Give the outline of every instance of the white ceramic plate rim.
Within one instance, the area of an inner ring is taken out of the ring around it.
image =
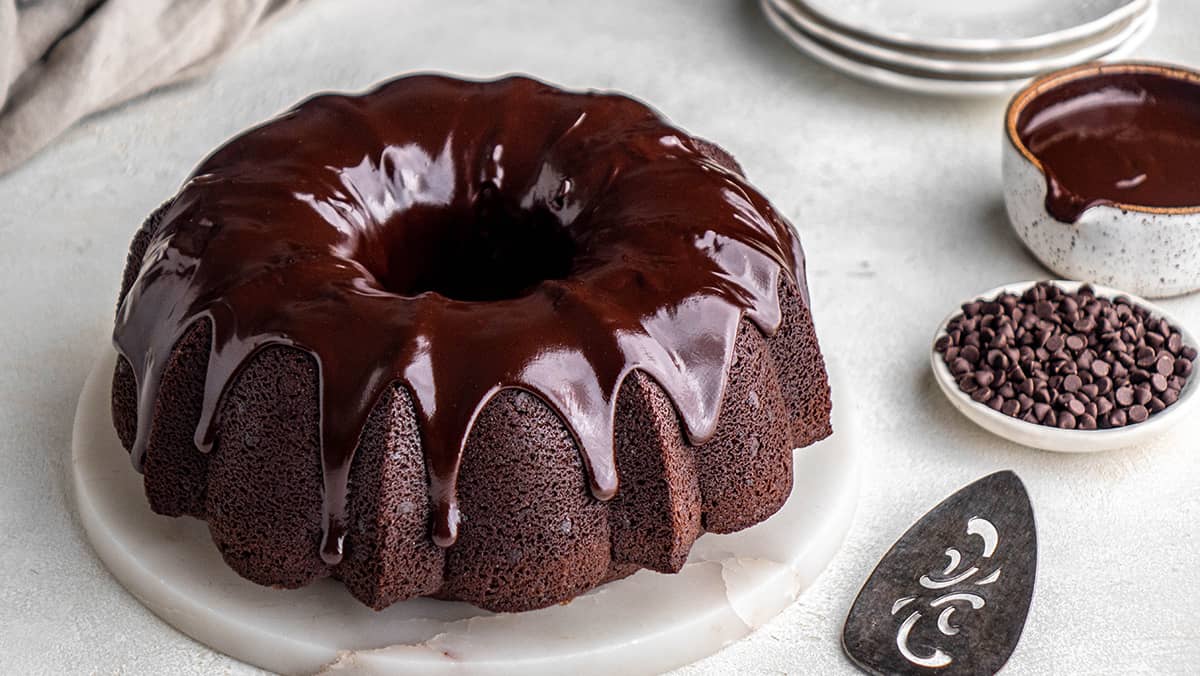
[[[830,24],[846,32],[855,34],[880,43],[902,48],[917,48],[974,53],[988,53],[1029,50],[1043,48],[1091,36],[1118,22],[1144,9],[1151,0],[1132,0],[1104,15],[1068,28],[1019,38],[963,38],[924,36],[882,30],[866,25],[857,25],[822,11],[803,0],[790,0]]]
[[[901,90],[935,95],[970,97],[984,97],[1010,94],[1028,82],[1030,78],[999,80],[968,80],[923,78],[891,70],[882,65],[876,65],[854,60],[836,53],[822,46],[780,15],[769,0],[760,0],[760,6],[772,27],[797,48],[830,67],[857,78]],[[1154,24],[1148,23],[1125,43],[1101,59],[1121,59],[1139,46],[1152,32]]]
[[[974,400],[958,388],[957,383],[940,355],[932,346],[944,334],[951,319],[961,313],[961,307],[956,307],[939,325],[930,348],[931,367],[941,390],[949,398],[967,406],[965,410],[958,406],[968,417],[990,431],[1013,441],[1023,442],[996,430],[1017,431],[1024,438],[1035,433],[1046,440],[1046,445],[1037,447],[1047,450],[1070,453],[1096,452],[1129,446],[1157,436],[1182,421],[1197,399],[1197,392],[1200,388],[1195,376],[1188,379],[1177,402],[1140,423],[1120,428],[1100,430],[1069,430],[1034,424],[1010,417]],[[1186,345],[1199,346],[1196,336],[1176,317],[1162,308],[1138,296],[1113,288],[1092,284],[1097,296],[1108,298],[1123,296],[1149,310],[1152,315],[1165,319],[1182,333]],[[1085,283],[1066,280],[1034,280],[1008,284],[977,294],[965,302],[979,298],[993,299],[1003,293],[1021,293],[1041,281],[1047,281],[1073,293]],[[976,421],[976,417],[989,421],[989,426]]]
[[[788,22],[768,0],[760,0],[760,5],[768,20],[777,31],[797,48],[830,67],[857,78],[898,89],[923,93],[957,96],[996,96],[1006,94],[1020,87],[1027,79],[1005,80],[963,80],[922,78],[894,71],[882,66],[856,61],[829,50]]]
[[[828,41],[871,60],[942,75],[985,76],[996,78],[1024,78],[1086,62],[1109,53],[1121,45],[1142,29],[1147,21],[1157,21],[1157,5],[1152,3],[1137,13],[1104,32],[1066,52],[1054,52],[1040,58],[1026,58],[1017,60],[984,61],[974,54],[963,58],[938,58],[904,51],[863,40],[825,24],[807,10],[789,0],[772,0],[775,9],[799,28],[814,36]]]

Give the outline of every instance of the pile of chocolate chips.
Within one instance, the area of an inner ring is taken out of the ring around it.
[[[1020,295],[1003,294],[993,300],[978,300],[964,304],[935,345],[962,391],[993,409],[1027,422],[1069,429],[1105,429],[1140,423],[1176,402],[1191,373],[1198,352],[1194,346],[1185,345],[1180,330],[1123,296],[1111,300],[1096,297],[1093,289],[1085,284],[1072,294],[1049,282],[1040,282]]]

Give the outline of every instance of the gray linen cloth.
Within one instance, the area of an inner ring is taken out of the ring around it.
[[[214,65],[221,56],[245,41],[256,28],[301,0],[0,0],[0,175],[34,154],[82,117],[140,95],[163,85],[198,75]]]

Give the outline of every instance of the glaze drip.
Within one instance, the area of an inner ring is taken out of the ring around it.
[[[322,556],[331,565],[341,560],[346,530],[347,478],[365,420],[386,388],[398,381],[413,394],[436,511],[431,536],[443,548],[454,543],[458,528],[456,477],[471,426],[490,397],[503,388],[521,388],[539,397],[561,417],[578,443],[595,498],[608,500],[618,489],[612,434],[617,392],[628,373],[640,369],[655,379],[673,401],[691,443],[702,443],[714,433],[739,323],[744,315],[770,335],[779,327],[778,275],[803,280],[803,255],[790,227],[738,173],[641,103],[619,95],[565,92],[524,77],[472,83],[436,75],[393,80],[362,96],[322,95],[235,139],[205,160],[167,208],[118,315],[113,342],[132,367],[139,388],[138,428],[131,459],[141,469],[163,368],[177,342],[196,321],[211,321],[213,337],[197,445],[204,452],[220,444],[221,399],[248,359],[267,345],[289,345],[311,354],[318,368],[324,501]]]

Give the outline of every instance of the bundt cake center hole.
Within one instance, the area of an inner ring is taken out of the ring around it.
[[[564,279],[571,273],[576,253],[576,244],[553,212],[546,207],[521,208],[489,184],[484,184],[469,209],[457,210],[447,209],[427,214],[416,223],[397,224],[395,229],[407,231],[408,236],[390,237],[384,269],[372,269],[378,284],[387,292],[409,297],[428,292],[435,292],[448,298],[465,301],[493,301],[521,297],[545,280]]]

